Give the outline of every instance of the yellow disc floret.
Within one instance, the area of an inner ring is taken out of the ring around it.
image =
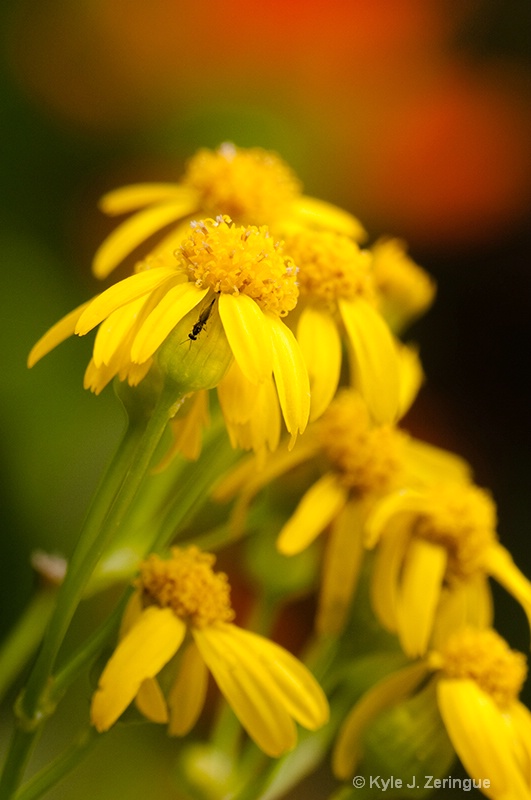
[[[297,268],[292,259],[285,254],[282,243],[274,240],[266,226],[235,226],[229,216],[221,215],[214,219],[191,222],[192,232],[176,252],[177,259],[199,288],[210,288],[215,292],[235,295],[244,294],[254,299],[263,311],[282,317],[295,307],[298,297]]]
[[[401,474],[403,462],[402,455],[406,435],[388,425],[372,427],[366,405],[356,392],[343,391],[336,399],[319,422],[321,444],[327,457],[347,488],[360,494],[371,492],[381,492],[392,488]]]
[[[415,535],[441,545],[448,549],[448,577],[466,578],[483,568],[483,556],[486,550],[496,542],[496,507],[489,494],[485,491],[473,485],[448,483],[436,485],[427,491],[426,511],[419,516],[415,526]]]
[[[493,630],[463,629],[451,637],[439,653],[435,654],[435,662],[448,679],[473,679],[483,691],[490,695],[496,704],[503,709],[517,698],[526,678],[527,670],[526,660],[523,654],[510,649],[505,640]]]
[[[285,248],[300,269],[298,278],[302,295],[314,300],[319,300],[332,305],[339,299],[352,300],[360,296],[372,302],[375,298],[370,252],[361,249],[350,237],[331,232],[305,230],[301,229],[285,235]]]
[[[253,223],[264,220],[271,222],[289,211],[290,203],[300,194],[301,186],[293,171],[275,154],[259,148],[241,149],[230,143],[224,143],[216,150],[202,149],[189,161],[183,183],[197,192],[200,198],[200,208],[213,217],[222,212],[243,223]]]
[[[224,573],[214,573],[212,568],[216,560],[214,555],[201,552],[195,545],[184,550],[172,547],[171,558],[165,560],[155,554],[150,555],[140,566],[140,574],[136,584],[142,595],[145,604],[171,608],[178,617],[200,629],[218,622],[230,622],[235,616],[230,604],[230,588],[227,577]]]

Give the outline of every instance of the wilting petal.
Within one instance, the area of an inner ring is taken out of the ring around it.
[[[86,308],[92,303],[95,298],[92,298],[67,314],[50,328],[36,343],[31,350],[28,358],[27,365],[30,368],[49,352],[62,342],[74,334],[76,326],[80,317]]]
[[[347,717],[339,733],[332,759],[332,765],[334,773],[339,779],[347,779],[351,777],[362,754],[362,736],[365,729],[377,715],[409,696],[428,674],[428,669],[424,663],[417,663],[392,674],[377,683],[363,695]]]
[[[256,302],[247,295],[241,294],[236,296],[223,293],[219,295],[219,314],[231,349],[235,359],[244,375],[253,383],[259,383],[270,376],[273,368],[271,337],[266,324],[264,314]]]
[[[191,643],[182,654],[178,673],[169,693],[168,702],[170,710],[170,720],[168,734],[175,736],[183,736],[191,730],[203,708],[208,682],[208,673],[206,665],[195,643]]]
[[[305,429],[308,421],[310,409],[310,389],[308,376],[302,353],[295,337],[288,327],[280,319],[270,315],[266,315],[272,337],[273,351],[273,371],[280,404],[287,429],[291,436],[290,447],[293,447],[298,432],[302,433]]]
[[[135,704],[138,709],[149,721],[160,724],[164,724],[168,722],[168,710],[164,696],[158,682],[155,678],[147,678],[141,684],[135,699]]]
[[[116,215],[130,212],[157,203],[168,201],[181,202],[184,210],[182,216],[192,213],[196,206],[197,192],[173,183],[140,183],[118,188],[107,193],[100,199],[99,206],[102,211],[109,215]]]
[[[387,324],[375,309],[366,301],[361,298],[350,301],[342,299],[337,302],[351,344],[354,361],[354,383],[362,395],[375,421],[380,424],[395,422],[399,416],[400,402],[400,364],[397,343]]]
[[[531,627],[531,583],[527,577],[521,572],[514,562],[510,553],[500,544],[497,543],[490,546],[484,555],[484,566],[487,572],[494,578],[519,602],[526,614],[528,623]]]
[[[251,654],[251,666],[248,662],[248,653],[244,648],[231,646],[231,637],[222,630],[227,626],[218,626],[192,630],[194,638],[203,658],[222,692],[242,725],[251,737],[268,756],[277,757],[290,750],[295,746],[297,737],[296,727],[289,713],[282,702],[282,698],[270,676]]]
[[[131,276],[113,285],[92,300],[81,316],[75,328],[75,333],[83,336],[117,309],[151,292],[167,281],[177,277],[176,271],[166,267],[159,267],[151,270],[146,270]]]
[[[144,680],[155,676],[177,651],[185,635],[186,626],[170,609],[151,606],[145,610],[135,625],[120,642],[106,666],[99,680],[98,688],[93,697],[91,708],[91,721],[98,731],[105,731],[115,722],[134,698]]]
[[[404,446],[404,454],[407,474],[417,481],[424,484],[444,481],[461,482],[470,482],[472,471],[470,465],[461,457],[451,452],[422,441],[413,437],[408,437]]]
[[[316,198],[305,196],[293,200],[293,210],[298,220],[311,227],[321,228],[338,232],[351,237],[358,241],[363,241],[366,237],[366,233],[360,221],[346,211],[334,205]]]
[[[341,339],[336,325],[331,315],[324,311],[309,305],[302,311],[297,328],[297,337],[307,368],[310,382],[311,398],[311,420],[315,420],[326,410],[334,396],[338,385],[340,373],[342,356]]]
[[[355,501],[348,501],[332,523],[329,539],[326,547],[316,623],[317,632],[323,633],[338,634],[344,627],[355,591],[365,550],[363,542],[363,527],[364,521],[361,504]]]
[[[422,512],[426,504],[422,494],[420,492],[412,490],[402,490],[392,493],[380,500],[366,521],[365,531],[366,533],[365,544],[368,549],[372,548],[377,544],[384,533],[391,520],[397,515],[407,513],[417,514]]]
[[[406,553],[401,580],[401,586],[398,598],[397,617],[399,638],[404,651],[409,657],[414,658],[423,655],[426,651],[433,626],[436,609],[441,596],[442,584],[446,570],[448,555],[447,548],[412,536]]]
[[[142,363],[152,356],[174,328],[186,314],[199,304],[208,292],[208,289],[199,290],[194,283],[186,282],[173,287],[168,291],[151,312],[140,328],[134,340],[131,350],[131,358],[133,362]]]
[[[492,627],[493,621],[493,601],[488,579],[483,573],[470,576],[465,580],[457,581],[443,591],[436,616],[431,645],[434,649],[440,649],[454,632],[471,627],[478,629]]]
[[[135,214],[117,227],[104,241],[95,254],[93,265],[93,272],[98,278],[103,279],[130,253],[153,234],[172,222],[176,221],[191,211],[189,201],[174,201],[150,207]]]
[[[393,523],[393,530],[379,541],[372,573],[370,590],[372,607],[381,624],[388,630],[392,632],[397,632],[397,614],[399,590],[399,583],[402,566],[411,535],[407,525],[396,525],[396,519]]]
[[[498,708],[490,696],[483,692],[472,679],[441,679],[437,683],[437,694],[439,707],[446,729],[457,754],[470,776],[483,781],[490,780],[490,788],[482,788],[483,792],[493,800],[529,800],[530,786],[523,774],[515,752],[514,733],[505,721],[506,714],[510,714],[510,708],[504,713]]]
[[[319,479],[303,496],[293,515],[283,527],[278,537],[277,544],[279,551],[286,555],[292,555],[302,551],[317,537],[336,516],[345,505],[348,495],[347,491],[338,481],[336,476],[332,473],[328,473]]]

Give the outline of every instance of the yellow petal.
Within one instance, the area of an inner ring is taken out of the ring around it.
[[[296,727],[282,700],[280,695],[268,672],[258,663],[253,655],[249,661],[244,647],[234,647],[230,634],[226,632],[227,625],[219,624],[215,626],[193,630],[193,636],[202,656],[220,689],[248,734],[268,756],[277,757],[290,750],[295,746],[297,738]]]
[[[273,371],[280,404],[286,427],[291,436],[290,448],[294,446],[298,431],[302,433],[305,429],[308,421],[310,409],[310,390],[308,374],[300,348],[291,330],[278,318],[270,315],[266,315],[272,338],[273,350]]]
[[[476,574],[458,582],[453,583],[451,587],[444,589],[436,616],[432,640],[432,648],[437,649],[443,647],[450,636],[456,631],[471,627],[478,629],[493,627],[493,600],[488,578],[483,574]]]
[[[315,730],[327,722],[329,717],[328,701],[320,685],[305,665],[284,648],[264,637],[230,624],[224,625],[225,641],[239,659],[244,659],[247,668],[267,677],[267,686],[271,680],[281,696],[283,705],[294,719],[309,730]]]
[[[470,465],[461,457],[451,452],[429,444],[413,437],[408,437],[404,446],[404,455],[408,474],[417,481],[424,484],[445,481],[466,482],[470,480],[472,472]]]
[[[392,533],[382,538],[378,545],[371,578],[370,593],[372,607],[381,624],[389,631],[396,632],[398,627],[397,618],[399,583],[403,561],[411,536],[410,531],[404,526],[399,527],[394,525]]]
[[[119,636],[119,640],[123,639],[125,636],[138,621],[142,613],[143,609],[142,599],[140,590],[136,590],[131,596],[128,601],[120,623]]]
[[[93,302],[94,298],[82,304],[67,314],[50,328],[37,342],[32,348],[28,357],[27,365],[30,368],[49,352],[62,342],[74,334],[76,326],[80,317],[86,308]]]
[[[85,371],[83,383],[83,387],[93,392],[94,394],[99,395],[101,392],[117,374],[116,369],[112,366],[103,364],[99,367],[96,367],[93,359],[91,359]]]
[[[303,196],[293,202],[293,209],[299,221],[310,226],[338,232],[351,237],[358,241],[363,241],[366,237],[366,232],[359,220],[346,211],[328,202],[308,196]]]
[[[503,547],[497,543],[489,547],[484,556],[484,562],[485,568],[490,575],[494,578],[519,602],[527,616],[528,622],[531,628],[531,583],[527,577],[521,572],[514,562],[510,553]]]
[[[168,734],[175,736],[184,736],[189,732],[195,723],[204,705],[208,681],[208,672],[204,661],[196,645],[192,643],[186,649],[182,655],[178,673],[169,693],[168,703],[170,710],[170,720]]]
[[[247,423],[255,412],[258,395],[258,385],[249,381],[245,376],[235,360],[234,360],[217,386],[217,390],[224,417],[232,422],[239,424]]]
[[[270,376],[273,368],[271,337],[262,311],[256,302],[247,295],[241,294],[236,296],[223,293],[219,297],[219,314],[231,349],[235,359],[246,378],[253,383],[259,383]]]
[[[148,208],[135,214],[117,227],[104,241],[96,252],[93,263],[93,271],[97,278],[103,279],[130,253],[139,245],[144,242],[153,234],[172,222],[178,221],[182,216],[190,213],[189,202],[173,201]]]
[[[311,396],[311,409],[310,420],[315,420],[326,410],[334,396],[339,382],[342,356],[341,339],[336,325],[331,315],[324,310],[308,305],[301,313],[297,328],[297,337],[309,375]]]
[[[360,503],[355,501],[351,501],[346,504],[332,524],[325,555],[316,623],[316,628],[319,633],[338,634],[344,627],[357,584],[364,553],[363,538],[363,528],[364,520]]]
[[[318,536],[343,508],[347,500],[348,495],[346,489],[338,483],[336,476],[330,472],[319,479],[303,496],[293,515],[283,527],[277,541],[277,547],[282,554],[292,555],[302,551]]]
[[[105,731],[112,726],[134,698],[144,680],[155,676],[177,651],[185,635],[186,626],[170,609],[151,606],[144,611],[137,622],[120,642],[101,675],[97,690],[92,698],[91,711],[91,721],[99,732]]]
[[[489,695],[482,691],[473,680],[463,679],[440,679],[437,685],[437,695],[440,712],[449,736],[458,756],[471,777],[481,781],[490,780],[490,787],[481,790],[493,800],[529,800],[531,790],[515,754],[514,732],[506,724],[504,718],[510,709],[504,714],[495,704]]]
[[[84,335],[93,328],[100,323],[117,309],[151,292],[168,280],[177,278],[175,270],[169,268],[162,267],[151,270],[147,270],[131,276],[113,285],[92,300],[81,316],[74,331],[79,335]]]
[[[169,200],[181,203],[184,212],[178,216],[184,216],[194,212],[196,207],[197,195],[193,190],[171,183],[140,183],[118,188],[109,192],[102,197],[99,203],[100,210],[109,215],[116,215],[133,211],[155,203],[159,204]]]
[[[403,650],[411,659],[425,654],[430,638],[437,606],[441,596],[442,584],[446,570],[448,555],[446,548],[412,536],[407,550],[402,575],[397,611],[398,633]]]
[[[417,348],[413,346],[400,344],[398,347],[398,352],[400,364],[400,384],[399,407],[399,418],[402,418],[411,407],[425,378]]]
[[[104,364],[110,364],[113,357],[122,344],[128,339],[138,320],[141,311],[146,303],[146,299],[144,296],[116,310],[100,324],[94,342],[93,355],[94,363],[98,367]]]
[[[426,676],[428,671],[424,663],[418,663],[407,667],[381,680],[365,693],[352,710],[346,719],[339,733],[332,757],[332,766],[335,776],[345,780],[351,777],[362,754],[362,736],[365,729],[378,714],[394,705],[409,696]]]
[[[197,305],[201,302],[208,292],[208,288],[201,290],[193,283],[187,282],[178,284],[170,289],[151,312],[141,326],[134,340],[131,350],[131,359],[137,363],[142,363],[151,357],[181,319]]]
[[[168,710],[164,696],[158,682],[155,678],[147,678],[141,684],[135,699],[135,704],[139,711],[150,721],[159,724],[164,724],[168,722]]]
[[[376,545],[384,533],[387,527],[396,515],[403,514],[420,514],[425,506],[424,498],[420,492],[406,489],[392,493],[380,500],[368,517],[365,526],[365,546],[370,549]]]
[[[379,424],[392,423],[398,419],[400,407],[400,364],[397,343],[387,324],[375,309],[367,302],[361,298],[351,301],[340,299],[338,305],[352,348],[354,363],[354,383],[364,398],[374,420]]]

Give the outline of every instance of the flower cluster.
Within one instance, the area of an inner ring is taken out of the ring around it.
[[[84,385],[98,395],[111,381],[145,404],[145,439],[132,447],[130,461],[107,494],[108,506],[89,517],[90,539],[66,576],[63,597],[78,602],[82,583],[115,557],[119,545],[138,548],[135,577],[123,570],[134,590],[124,612],[114,651],[101,673],[91,703],[90,722],[99,733],[109,729],[133,703],[144,718],[166,726],[171,736],[185,737],[208,704],[209,672],[249,738],[273,758],[297,748],[296,722],[309,731],[324,728],[315,750],[324,760],[331,747],[335,777],[347,781],[365,758],[380,758],[386,745],[378,744],[378,720],[398,730],[397,742],[406,740],[408,713],[392,714],[413,705],[437,732],[434,741],[449,741],[472,778],[490,777],[488,797],[531,797],[531,715],[517,698],[526,676],[525,661],[494,630],[492,578],[522,606],[531,626],[531,585],[498,539],[496,505],[489,491],[475,484],[471,467],[462,457],[414,437],[403,423],[425,377],[416,346],[403,339],[409,324],[431,306],[436,282],[408,256],[403,242],[387,237],[368,244],[362,224],[348,212],[304,194],[297,178],[276,154],[224,144],[214,151],[202,149],[190,160],[179,183],[132,185],[107,194],[101,204],[108,215],[131,213],[99,247],[93,273],[103,280],[131,253],[139,256],[133,271],[61,319],[36,343],[29,356],[30,367],[69,336],[96,333]],[[252,600],[278,612],[300,592],[314,593],[316,613],[311,625],[312,648],[299,659],[271,639],[234,624],[228,575],[213,570],[215,557],[196,546],[204,542],[228,558],[242,539],[260,556],[238,555],[254,564]],[[371,667],[364,674],[349,645],[374,638]],[[155,475],[148,473],[168,425],[173,438]],[[421,771],[419,729],[411,721],[411,747]],[[314,551],[318,554],[311,567],[293,567]],[[396,661],[378,651],[383,636]],[[261,550],[262,542],[274,540],[273,554]]]

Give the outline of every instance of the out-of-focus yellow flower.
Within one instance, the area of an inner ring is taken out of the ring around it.
[[[323,474],[304,494],[293,514],[281,529],[277,542],[278,549],[286,555],[293,555],[305,549],[323,532],[330,529],[324,563],[317,626],[323,632],[339,631],[343,625],[355,589],[365,547],[365,522],[370,511],[384,501],[387,495],[401,489],[420,486],[438,480],[442,474],[458,480],[468,475],[468,465],[454,455],[416,440],[394,426],[388,425],[375,426],[371,421],[365,402],[355,390],[342,390],[319,420],[312,424],[291,453],[279,452],[271,456],[261,471],[253,471],[244,463],[218,485],[214,495],[221,501],[239,492],[233,515],[236,528],[242,527],[249,504],[256,493],[264,486],[299,464],[313,460],[318,464]]]
[[[411,657],[423,655],[429,646],[433,633],[439,638],[444,635],[439,628],[445,631],[469,624],[481,626],[491,623],[491,601],[488,577],[495,578],[521,604],[531,624],[531,583],[515,565],[509,553],[496,539],[496,509],[490,494],[467,481],[445,482],[441,475],[437,483],[421,488],[402,489],[391,493],[374,508],[366,523],[367,547],[377,546],[371,589],[373,608],[382,625],[398,635],[403,649]]]
[[[435,682],[438,707],[447,732],[459,758],[482,792],[493,800],[527,800],[531,795],[531,713],[518,699],[527,671],[524,655],[511,650],[505,641],[492,629],[483,630],[463,629],[454,635],[442,646],[422,660],[384,678],[363,695],[347,717],[339,733],[333,755],[333,769],[338,778],[347,779],[353,775],[363,754],[363,735],[377,715],[414,694],[427,680]],[[433,702],[431,693],[423,692],[427,702]]]
[[[233,357],[245,381],[252,387],[263,383],[275,387],[287,427],[294,440],[298,432],[304,430],[309,416],[309,383],[305,365],[295,337],[281,319],[298,303],[297,268],[265,226],[235,226],[227,216],[190,223],[189,234],[173,255],[141,262],[135,274],[115,284],[67,316],[49,330],[33,348],[29,357],[30,366],[73,332],[84,335],[99,325],[91,361],[85,377],[85,386],[98,393],[115,376],[134,385],[146,375],[156,354],[163,373],[168,374],[187,392],[213,387],[219,383]],[[175,327],[195,309],[195,321],[179,341],[175,340]],[[202,349],[205,329],[208,325],[210,338],[216,332],[219,340],[204,355]],[[269,431],[262,429],[262,441]]]
[[[305,666],[287,651],[265,638],[239,628],[231,622],[234,616],[229,599],[230,588],[225,574],[212,571],[215,557],[191,547],[185,550],[173,549],[171,557],[165,560],[154,554],[141,564],[135,591],[124,615],[119,643],[102,673],[91,706],[91,721],[99,732],[109,729],[134,699],[141,712],[151,721],[168,724],[169,734],[183,736],[192,728],[204,706],[208,669],[245,730],[264,752],[275,757],[293,748],[297,739],[295,721],[313,731],[328,721],[328,704],[323,691]],[[177,653],[176,673],[166,698],[155,677]]]
[[[298,228],[284,233],[285,247],[298,266],[301,297],[296,334],[308,366],[312,396],[311,418],[316,419],[325,411],[335,394],[339,381],[342,362],[342,340],[344,337],[350,354],[352,382],[363,396],[374,419],[380,423],[395,422],[399,415],[400,380],[399,347],[387,323],[377,309],[377,296],[370,252],[362,249],[349,237],[329,231],[313,231]]]
[[[371,248],[373,273],[378,299],[378,308],[393,330],[399,332],[430,307],[435,297],[436,283],[427,272],[419,266],[407,255],[405,245],[401,240],[392,238],[381,238]]]
[[[102,198],[101,207],[108,214],[115,215],[135,211],[134,215],[117,227],[101,246],[95,256],[93,268],[97,277],[104,278],[130,253],[155,233],[170,225],[174,228],[159,243],[154,252],[164,252],[177,246],[183,236],[182,220],[192,217],[214,217],[220,214],[226,214],[239,224],[269,225],[277,236],[276,226],[287,221],[293,224],[337,230],[357,239],[363,238],[365,233],[359,221],[347,212],[328,203],[302,195],[299,181],[288,166],[275,154],[258,148],[242,149],[225,142],[216,150],[201,149],[189,160],[184,176],[179,183],[148,183],[128,186],[112,191]]]

